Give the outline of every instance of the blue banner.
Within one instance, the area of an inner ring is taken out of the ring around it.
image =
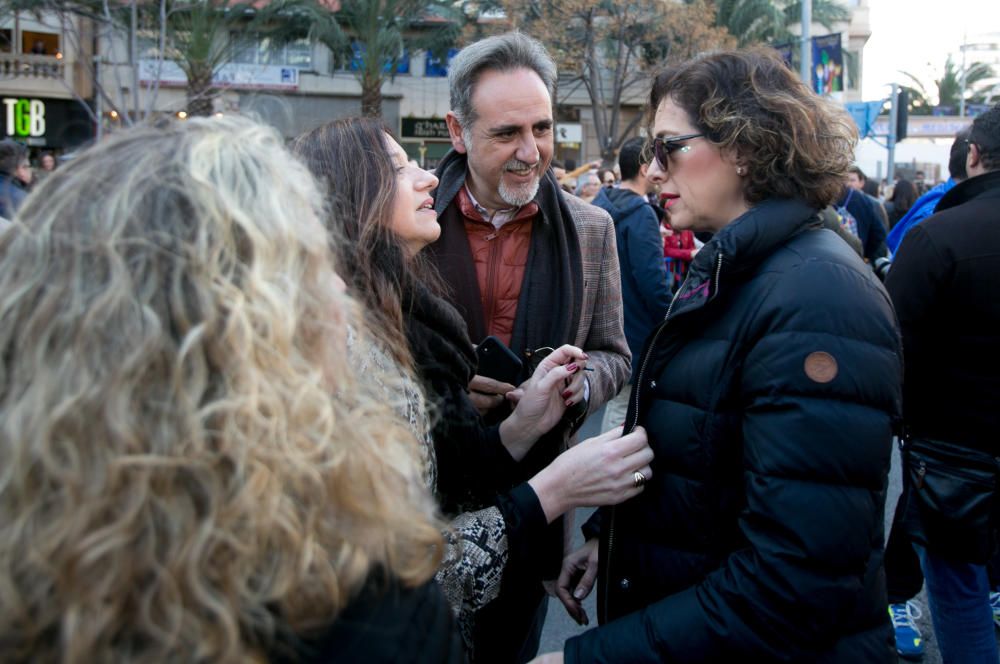
[[[841,32],[829,35],[821,36],[812,38],[812,88],[818,95],[827,95],[844,90],[843,78],[844,70],[843,56],[841,45]]]

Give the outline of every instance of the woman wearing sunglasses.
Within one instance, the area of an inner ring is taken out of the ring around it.
[[[654,161],[648,171],[667,196],[673,228],[715,233],[696,256],[664,322],[652,334],[637,362],[638,374],[625,427],[644,426],[655,455],[645,492],[629,502],[603,511],[586,546],[566,559],[558,590],[570,613],[585,622],[579,599],[591,591],[592,565],[599,565],[597,607],[601,626],[567,642],[564,653],[546,656],[548,662],[716,662],[720,661],[887,662],[896,660],[886,608],[882,566],[883,514],[893,423],[900,413],[901,351],[890,300],[871,271],[839,237],[822,227],[817,214],[841,192],[857,135],[848,115],[809,91],[771,50],[748,50],[708,55],[661,73],[652,85],[651,102]]]

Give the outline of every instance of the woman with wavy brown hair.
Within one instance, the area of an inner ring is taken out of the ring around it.
[[[567,558],[559,584],[560,597],[573,615],[584,620],[580,601],[591,589],[596,565],[600,627],[568,641],[563,653],[546,656],[544,661],[699,662],[895,662],[882,568],[883,516],[893,425],[900,413],[901,353],[892,307],[884,289],[859,256],[834,233],[823,228],[818,215],[841,192],[857,137],[853,123],[841,109],[811,92],[772,50],[755,49],[708,54],[663,72],[653,83],[650,102],[653,159],[648,172],[666,196],[673,228],[715,233],[694,259],[664,321],[652,334],[641,357],[626,428],[644,426],[655,454],[652,479],[640,497],[604,512],[585,548]]]
[[[526,472],[520,463],[539,436],[554,427],[566,410],[565,381],[577,371],[583,352],[567,345],[553,351],[517,392],[520,398],[511,416],[499,425],[485,425],[467,393],[476,365],[474,349],[459,313],[439,293],[434,271],[423,260],[420,251],[441,233],[430,194],[438,178],[410,163],[404,151],[378,119],[349,118],[332,121],[296,139],[294,149],[326,187],[335,211],[328,221],[351,289],[366,303],[379,337],[377,345],[353,344],[354,362],[364,370],[370,366],[404,375],[403,383],[384,390],[386,397],[410,421],[417,436],[425,441],[430,467],[428,479],[445,514],[452,520],[446,557],[437,578],[457,614],[470,656],[491,660],[493,653],[472,653],[472,633],[479,609],[497,597],[505,574],[511,571],[536,576],[541,585],[537,547],[551,521],[577,506],[615,504],[643,490],[634,480],[635,470],[648,473],[649,451],[641,430],[622,438],[619,430],[579,443],[538,472]]]
[[[3,661],[240,662],[270,660],[460,661],[463,657],[449,608],[431,579],[443,555],[443,542],[433,502],[423,483],[418,442],[367,382],[356,381],[344,355],[347,323],[361,336],[365,327],[331,267],[321,198],[309,173],[287,153],[275,131],[228,117],[118,133],[47,178],[0,240],[0,631]]]

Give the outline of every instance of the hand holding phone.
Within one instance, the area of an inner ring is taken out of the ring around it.
[[[489,336],[475,348],[478,361],[477,374],[513,385],[518,385],[523,365],[517,355],[495,336]]]

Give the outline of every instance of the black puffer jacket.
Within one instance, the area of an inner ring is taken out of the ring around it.
[[[815,211],[797,201],[766,201],[723,229],[699,252],[665,322],[653,334],[640,360],[636,394],[626,422],[644,425],[655,453],[652,478],[638,498],[603,514],[597,606],[604,625],[566,643],[566,662],[715,662],[724,660],[869,663],[894,661],[882,568],[883,513],[893,429],[901,408],[901,350],[888,295],[857,255],[832,232],[821,229]]]

